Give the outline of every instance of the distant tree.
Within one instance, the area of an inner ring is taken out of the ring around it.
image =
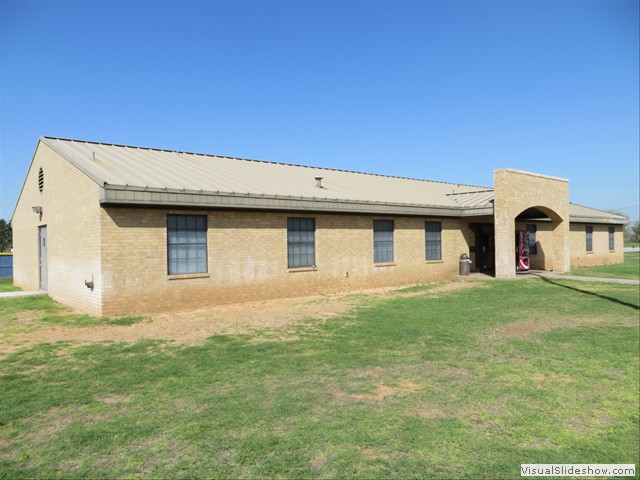
[[[8,224],[4,219],[0,219],[0,252],[10,251],[12,247],[12,230],[10,222]]]
[[[640,230],[640,221],[634,222],[630,221],[623,226],[624,243],[638,243],[640,236],[639,228]],[[607,211],[610,213],[629,218],[625,214],[620,211],[614,210]]]
[[[636,243],[640,242],[640,221],[631,222],[631,221],[624,226],[624,239],[625,243]]]
[[[635,236],[633,232],[633,222],[628,222],[630,223],[625,224],[623,228],[624,241],[625,243],[632,242],[635,240]]]
[[[630,225],[630,229],[633,235],[632,237],[632,241],[635,242],[640,242],[640,220],[638,220],[631,224]]]

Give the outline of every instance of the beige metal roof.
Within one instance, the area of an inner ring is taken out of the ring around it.
[[[474,207],[492,205],[494,197],[494,193],[493,189],[487,189],[477,190],[472,191],[446,194],[459,206],[464,207]]]
[[[46,137],[41,137],[41,141],[102,186],[102,204],[126,204],[167,205],[203,208],[209,207],[308,210],[386,214],[459,216],[493,215],[493,192],[491,188],[340,170],[184,152]],[[627,218],[572,204],[570,208],[570,221],[625,223]],[[321,189],[317,185],[317,177],[321,177]]]
[[[628,222],[628,218],[623,216],[596,209],[571,203],[569,208],[570,216],[570,221],[578,223],[601,223],[622,224]]]
[[[140,190],[154,192],[229,194],[234,197],[247,196],[311,199],[338,202],[444,207],[457,210],[461,207],[491,207],[487,195],[470,197],[462,204],[457,194],[490,190],[481,187],[339,170],[201,154],[44,137],[41,141],[72,163],[99,184],[113,190],[120,186],[120,191]],[[316,177],[322,177],[321,188],[317,187]]]

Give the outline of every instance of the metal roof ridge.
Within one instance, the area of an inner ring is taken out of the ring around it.
[[[445,196],[464,195],[483,193],[494,192],[494,189],[492,188],[487,187],[486,189],[466,192],[454,192],[445,194]]]
[[[493,190],[491,187],[487,187],[475,185],[424,179],[409,177],[390,175],[334,168],[313,166],[290,163],[245,158],[221,155],[192,152],[176,150],[163,149],[151,147],[145,147],[94,141],[83,140],[46,136],[42,136],[41,138],[53,140],[99,145],[114,147],[165,152],[169,153],[193,155],[216,158],[222,158],[275,165],[291,166],[295,167],[312,169],[316,170],[331,171],[373,176],[396,179],[417,181],[429,183],[434,183],[446,185],[470,187]]]

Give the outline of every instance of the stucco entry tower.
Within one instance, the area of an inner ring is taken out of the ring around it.
[[[495,234],[495,258],[496,278],[508,279],[515,278],[515,219],[526,212],[537,211],[548,217],[552,225],[552,246],[553,272],[570,272],[569,211],[569,181],[565,179],[510,169],[499,169],[494,171],[494,212]]]

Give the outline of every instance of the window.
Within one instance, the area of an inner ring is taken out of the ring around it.
[[[591,226],[586,226],[586,252],[592,252],[593,250],[592,244],[593,232],[593,227]]]
[[[537,245],[536,241],[537,225],[533,224],[526,224],[526,231],[528,232],[529,244],[529,255],[537,255]]]
[[[199,273],[207,273],[207,221],[205,215],[167,215],[167,241],[168,275]]]
[[[311,218],[287,218],[288,262],[288,267],[292,268],[311,267],[315,266],[315,219]]]
[[[441,241],[441,222],[425,222],[425,255],[426,260],[442,260]]]
[[[393,235],[394,225],[392,220],[373,220],[374,240],[374,263],[388,263],[394,261],[393,248]]]
[[[615,242],[614,238],[615,228],[613,227],[608,227],[609,237],[609,250],[611,251],[615,250]]]

